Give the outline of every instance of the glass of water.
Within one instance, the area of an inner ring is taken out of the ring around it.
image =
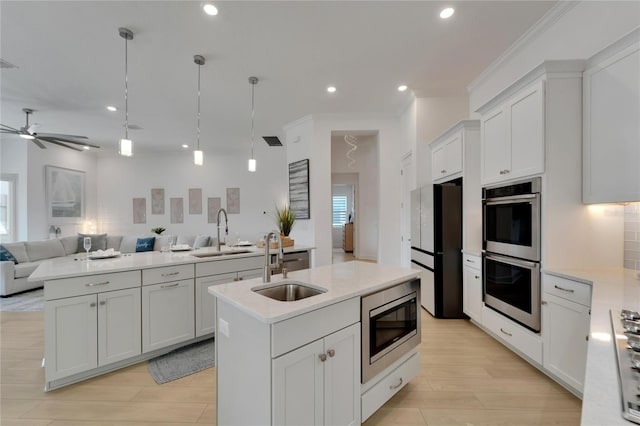
[[[89,237],[84,237],[83,242],[83,246],[86,251],[86,254],[88,260],[89,258],[89,251],[91,247],[91,238]]]

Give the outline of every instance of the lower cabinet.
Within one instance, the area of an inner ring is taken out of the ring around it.
[[[518,351],[527,357],[536,364],[540,366],[543,362],[542,353],[542,340],[539,334],[533,332],[518,324],[506,317],[485,306],[484,305],[482,314],[483,326],[492,333],[500,340]]]
[[[351,425],[360,424],[360,324],[357,323],[272,360],[273,388],[273,425]]]
[[[51,381],[86,371],[141,354],[140,311],[140,287],[128,289],[52,300],[45,303],[45,344],[46,380]]]
[[[150,285],[142,287],[142,353],[147,352],[191,339],[195,337],[194,312],[194,279],[188,279],[179,281]]]
[[[474,256],[464,255],[463,270],[463,310],[465,314],[478,323],[482,324],[483,296],[481,262],[481,258]]]

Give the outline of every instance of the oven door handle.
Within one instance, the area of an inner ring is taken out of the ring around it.
[[[540,263],[527,261],[519,259],[510,258],[485,252],[485,258],[488,260],[493,260],[515,266],[524,267],[530,269],[538,269]]]
[[[506,196],[508,197],[491,198],[485,199],[485,204],[489,205],[512,204],[515,202],[523,202],[521,203],[529,202],[538,198],[540,194],[523,194],[525,195]]]
[[[407,295],[394,301],[392,301],[374,309],[369,311],[369,318],[372,318],[380,313],[385,312],[395,307],[413,299],[417,299],[417,292],[412,293]]]

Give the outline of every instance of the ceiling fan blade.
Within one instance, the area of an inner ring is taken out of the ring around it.
[[[55,144],[63,147],[78,151],[82,151],[83,150],[72,146],[70,146],[65,144],[49,138],[39,138],[40,140]]]
[[[19,134],[18,133],[18,132],[14,130],[0,128],[0,132],[3,133]]]
[[[12,130],[16,132],[20,131],[19,130],[7,125],[1,124],[0,125],[1,126],[7,129]]]
[[[39,137],[41,136],[45,137],[64,138],[84,139],[88,139],[89,138],[85,136],[75,135],[64,134],[54,133],[41,133],[37,132],[39,133],[33,133]]]
[[[40,133],[37,137],[40,139],[47,141],[55,141],[69,143],[96,148],[101,148],[97,145],[86,142],[78,141],[60,137],[46,136],[42,136]]]
[[[46,149],[46,147],[40,140],[36,139],[32,139],[32,140],[36,145],[42,149]]]

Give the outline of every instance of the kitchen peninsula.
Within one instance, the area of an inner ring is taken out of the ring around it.
[[[370,347],[376,347],[379,342],[366,343],[378,335],[396,333],[398,329],[414,328],[408,336],[394,337],[393,342],[414,336],[420,337],[419,271],[415,269],[353,261],[292,272],[288,277],[274,276],[269,284],[257,279],[209,287],[209,292],[216,296],[217,312],[216,345],[218,424],[360,424],[418,374],[420,363],[417,344],[391,350],[403,354],[387,367],[361,385],[361,372],[369,363],[366,354]],[[385,297],[374,311],[365,309],[365,300],[404,287],[414,284],[407,296],[400,299],[404,306],[391,313],[387,306],[397,305],[395,297]],[[294,301],[282,301],[283,297],[262,295],[260,291],[282,288],[286,285],[302,286],[316,295],[293,297]],[[382,328],[373,324],[377,317],[381,317]],[[251,410],[245,409],[247,401],[251,401]],[[371,356],[371,363],[380,358]]]
[[[45,390],[50,390],[121,368],[162,354],[181,346],[211,337],[215,329],[215,300],[207,293],[207,288],[214,285],[262,276],[265,262],[263,249],[253,247],[243,248],[225,247],[220,251],[208,247],[190,251],[161,253],[151,252],[124,254],[117,257],[86,261],[82,255],[78,255],[78,260],[68,257],[44,261],[28,278],[34,281],[44,281],[45,307]],[[307,260],[312,247],[295,246],[284,249],[286,256],[296,254]]]

